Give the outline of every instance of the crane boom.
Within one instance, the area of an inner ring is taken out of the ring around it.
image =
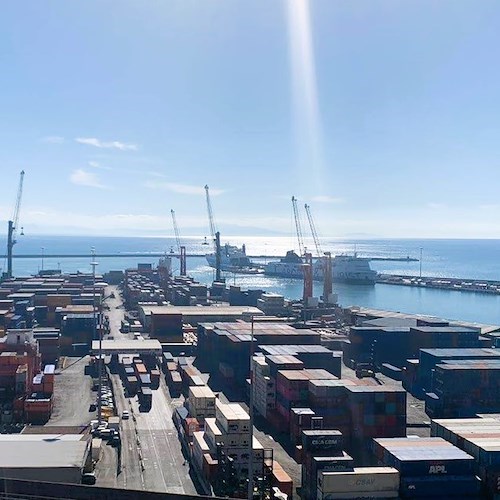
[[[311,212],[310,207],[307,203],[304,206],[310,226],[311,232],[314,242],[316,248],[317,256],[321,258],[323,255],[319,238],[317,232],[313,217]]]
[[[210,230],[212,239],[212,241],[215,245],[215,241],[217,230],[215,220],[210,199],[209,190],[209,186],[205,184],[206,199],[207,209],[209,221]]]
[[[16,242],[17,230],[19,222],[19,218],[22,198],[23,188],[23,182],[25,173],[23,169],[20,174],[20,178],[16,201],[12,219],[8,221],[7,255],[7,277],[10,278],[12,277],[12,268],[13,248]]]
[[[299,248],[299,252],[301,256],[303,255],[305,250],[304,251],[303,235],[301,223],[297,204],[297,200],[293,195],[292,198],[292,204],[295,222],[298,242]]]
[[[18,190],[16,200],[15,206],[12,219],[13,223],[13,244],[16,243],[15,239],[17,232],[17,227],[18,227],[20,211],[22,198],[23,188],[23,182],[25,173],[23,169],[20,173],[20,178]]]
[[[177,245],[178,252],[180,253],[181,249],[181,245],[180,234],[176,219],[175,212],[172,208],[171,213],[174,231]]]

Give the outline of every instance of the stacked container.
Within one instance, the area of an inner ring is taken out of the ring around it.
[[[343,440],[341,432],[337,430],[306,430],[302,432],[302,477],[301,498],[305,500],[315,500],[317,497],[318,479],[318,475],[321,471],[346,470],[352,470],[354,463],[352,458],[343,451]]]
[[[433,418],[447,418],[475,416],[477,413],[500,412],[500,360],[454,360],[449,363],[438,364],[435,369],[433,381],[434,393],[426,393],[426,413]]]
[[[322,471],[318,473],[318,481],[317,500],[329,499],[346,499],[399,498],[399,486],[400,478],[399,473],[396,469],[389,467],[360,467],[345,471]]]
[[[215,403],[216,397],[212,390],[208,386],[204,385],[205,386],[193,386],[189,388],[189,394],[187,404],[190,416],[197,418],[201,423],[207,418],[215,417]]]
[[[294,407],[304,407],[308,401],[308,386],[310,380],[338,380],[335,376],[325,370],[319,369],[306,369],[302,370],[282,370],[278,371],[276,386],[276,407],[277,411],[283,419],[284,423],[289,429],[290,417],[290,410]]]
[[[448,348],[440,349],[421,349],[420,354],[418,372],[418,384],[426,393],[435,391],[432,385],[433,371],[437,364],[445,363],[449,363],[456,360],[465,360],[469,359],[476,360],[500,360],[500,353],[497,349],[487,348],[454,349]]]
[[[484,418],[450,419],[431,420],[431,436],[441,437],[474,457],[476,464],[476,472],[483,482],[485,493],[492,497],[500,494],[500,422],[495,418]]]
[[[354,442],[363,441],[368,438],[379,437],[395,437],[406,436],[406,391],[400,388],[387,386],[347,386],[348,404],[351,417],[351,437]]]
[[[404,498],[425,498],[429,499],[456,498],[478,498],[480,491],[480,481],[474,474],[474,461],[473,457],[441,438],[431,437],[433,438],[400,438],[374,439],[374,452],[380,463],[397,469],[400,474],[400,496]]]

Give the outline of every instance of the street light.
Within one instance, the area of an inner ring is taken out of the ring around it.
[[[249,462],[248,473],[249,477],[248,490],[248,499],[253,500],[254,485],[253,476],[253,431],[254,409],[254,379],[253,366],[254,344],[254,315],[251,313],[251,334],[250,357],[250,397],[249,414],[250,418],[249,425]]]
[[[101,370],[102,362],[102,342],[101,329],[99,329],[99,344],[98,367],[98,422],[100,426],[102,419],[102,368]],[[93,286],[93,338],[95,338],[97,333],[97,329],[96,306],[95,302],[96,292],[95,285],[96,279],[95,271],[98,264],[95,260],[95,249],[93,246],[91,249],[92,259],[91,264],[92,268]]]
[[[423,249],[424,248],[420,247],[420,251],[419,268],[419,277],[422,278],[422,253]]]

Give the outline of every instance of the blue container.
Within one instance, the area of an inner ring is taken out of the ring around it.
[[[481,487],[481,481],[476,477],[471,475],[469,476],[423,477],[402,477],[400,484],[400,497],[405,498],[443,498],[446,496],[450,498],[478,498]]]

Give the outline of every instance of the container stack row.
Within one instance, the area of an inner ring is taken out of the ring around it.
[[[449,419],[437,419],[431,421],[431,436],[443,438],[475,458],[475,473],[482,479],[484,495],[490,498],[496,498],[500,493],[500,421],[495,418],[489,418],[486,414],[485,418]]]
[[[400,484],[399,493],[401,498],[421,498],[430,499],[463,498],[480,498],[481,490],[481,483],[474,471],[474,460],[472,456],[443,439],[438,437],[424,438],[413,437],[415,438],[390,438],[374,439],[373,450],[376,457],[380,464],[398,469],[400,476]]]
[[[478,413],[491,413],[500,412],[500,360],[480,360],[467,359],[463,360],[456,360],[436,365],[432,381],[434,392],[426,393],[425,406],[426,413],[433,418],[446,418],[474,416]]]

